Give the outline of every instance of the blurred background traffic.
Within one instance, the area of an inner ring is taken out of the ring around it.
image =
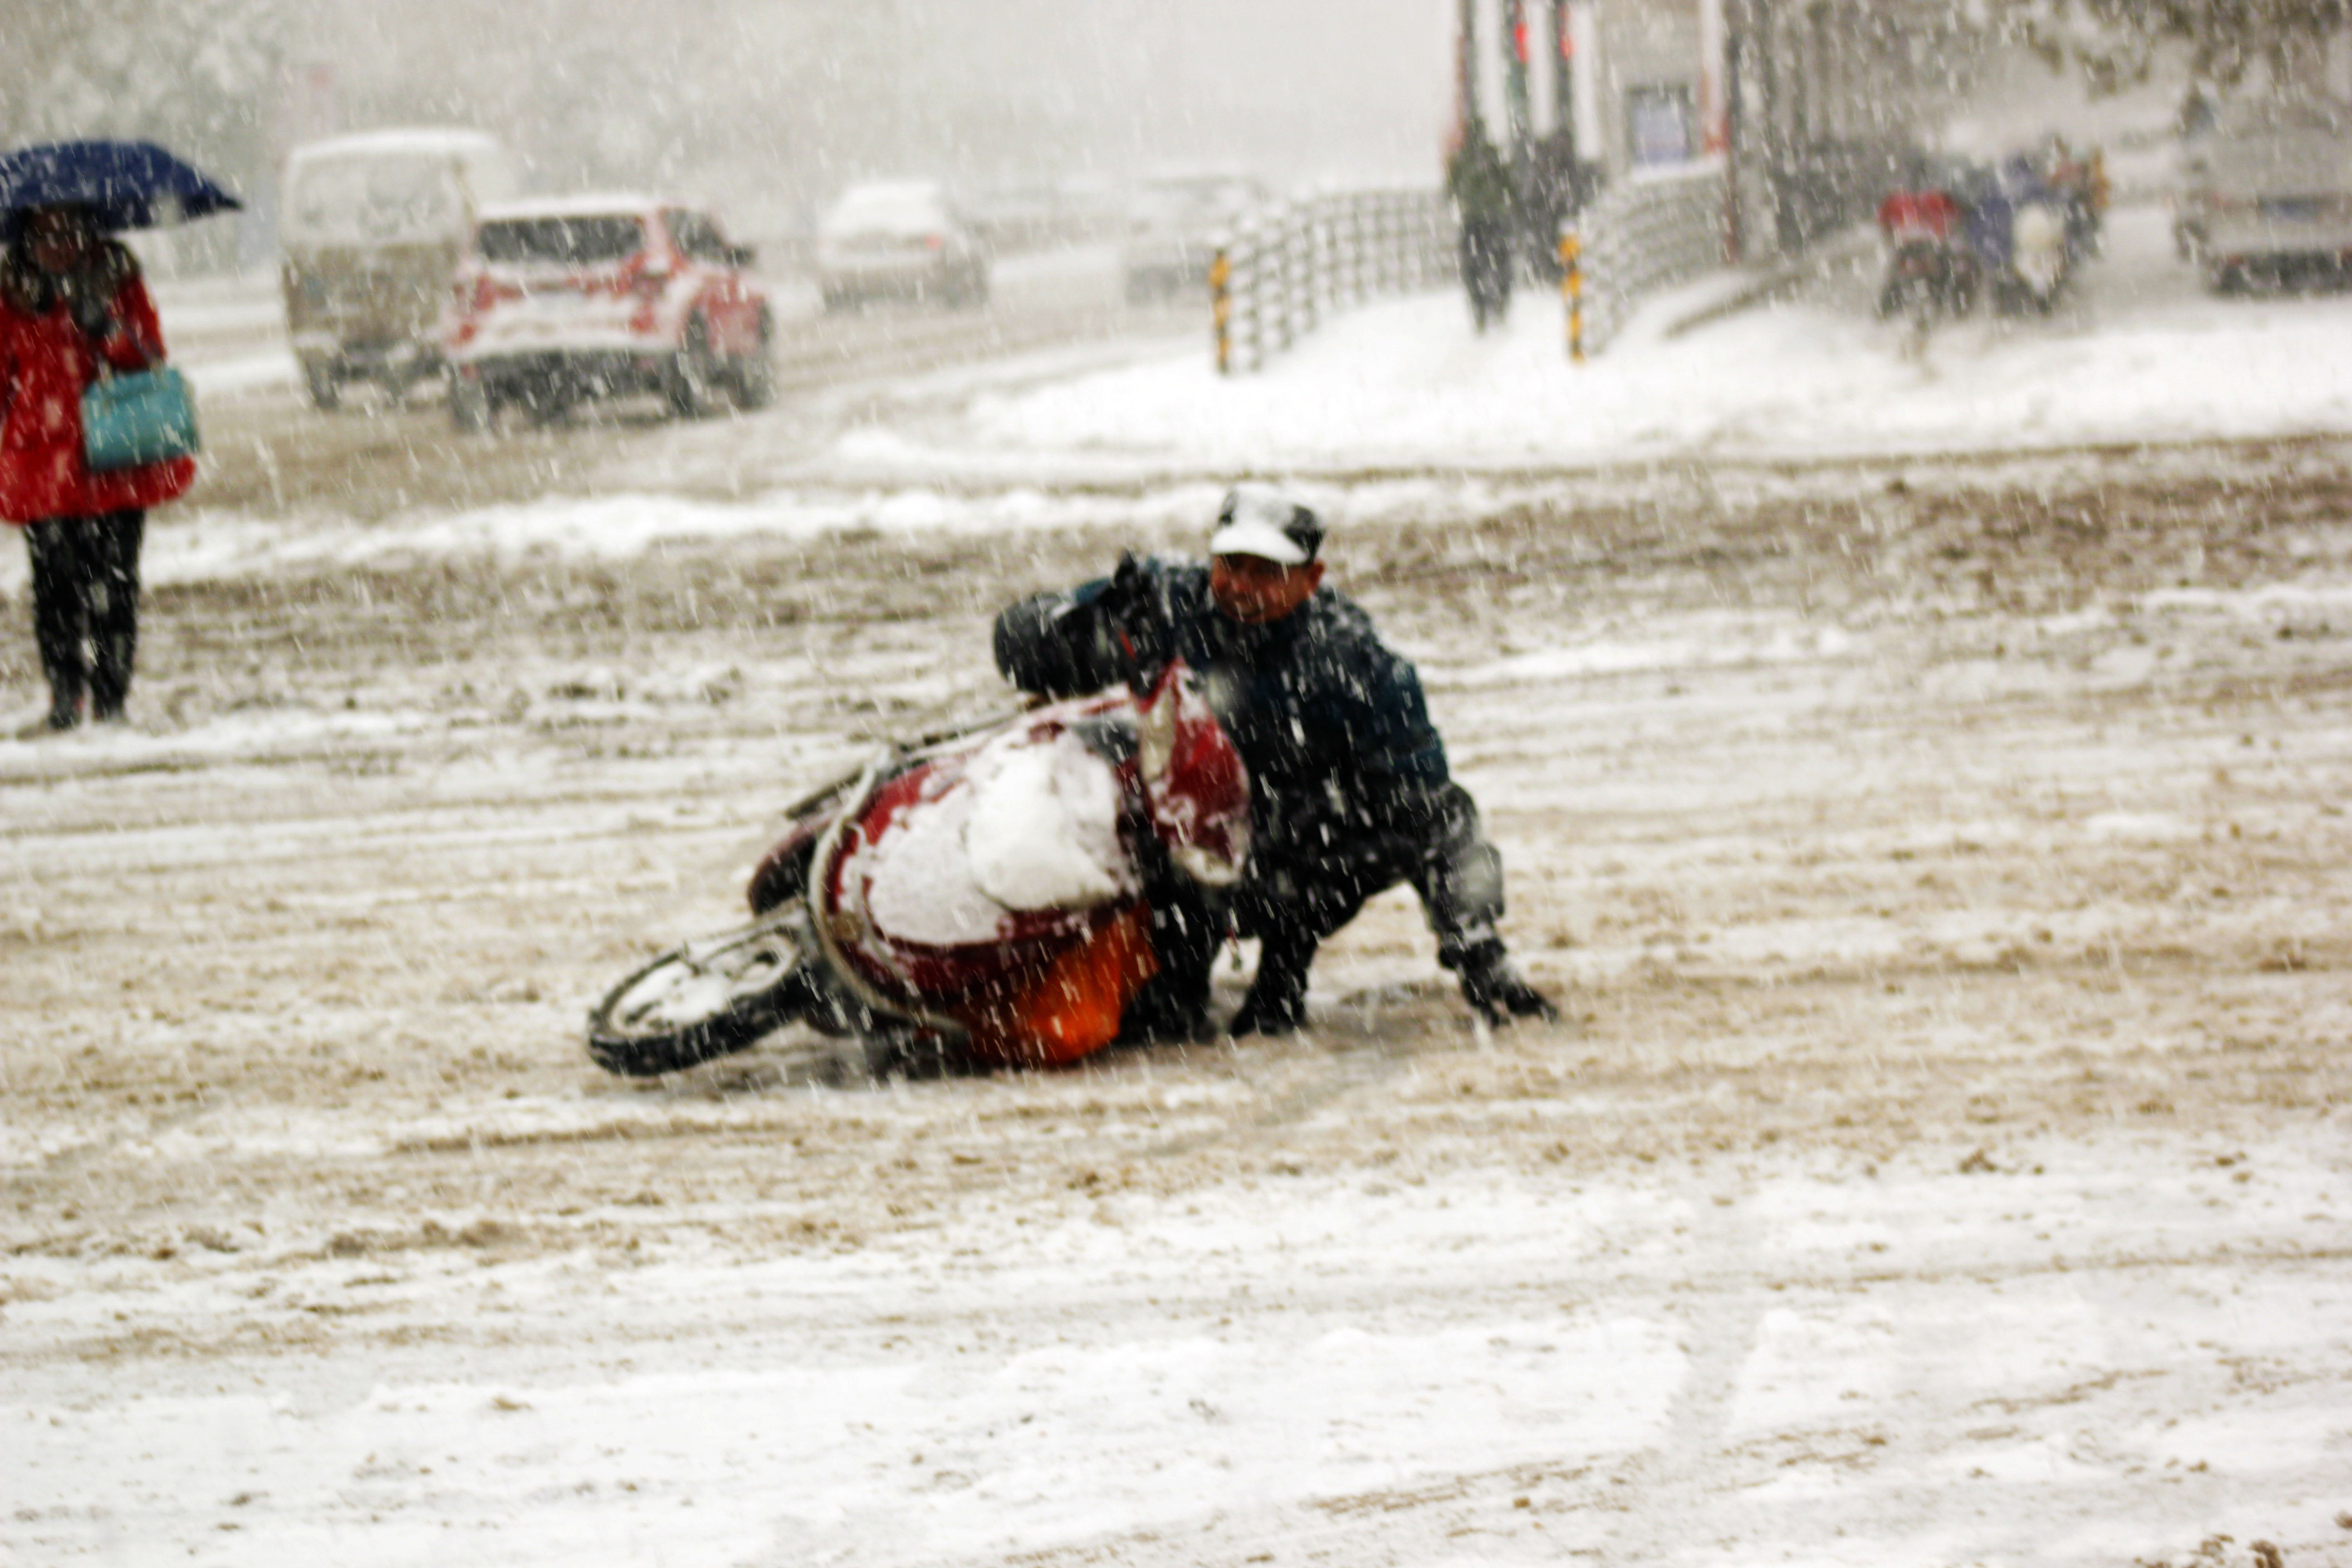
[[[1562,227],[1690,232],[1651,242],[1717,265],[1769,267],[1877,221],[1886,312],[2048,308],[2094,253],[2110,201],[2168,200],[2179,254],[2216,289],[2333,283],[2352,254],[2352,48],[2340,0],[2259,8],[2092,0],[870,0],[747,7],[735,0],[591,5],[568,0],[103,0],[19,15],[0,51],[0,142],[100,134],[162,141],[226,180],[247,199],[236,217],[138,240],[168,313],[201,331],[235,312],[172,312],[170,289],[200,279],[268,280],[312,402],[331,408],[355,384],[441,384],[465,315],[529,298],[572,304],[654,279],[716,303],[669,310],[644,352],[598,384],[640,382],[685,408],[707,401],[693,382],[764,400],[743,345],[686,364],[745,298],[746,331],[777,319],[911,308],[969,314],[987,306],[1005,258],[1087,250],[1129,307],[1195,306],[1219,243],[1286,198],[1374,186],[1433,191],[1473,137],[1491,137],[1508,176],[1508,241],[1522,280],[1551,281]],[[602,260],[572,256],[570,237],[535,258],[478,255],[478,225],[516,203],[594,199],[572,217],[629,223],[639,238]],[[1615,258],[1627,299],[1668,274]],[[1641,196],[1696,170],[1682,195]]]

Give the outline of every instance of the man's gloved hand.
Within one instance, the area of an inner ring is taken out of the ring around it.
[[[1124,551],[1107,583],[1092,601],[1092,606],[1109,620],[1120,620],[1148,601],[1149,580],[1139,557],[1131,551]]]
[[[1089,606],[1099,618],[1097,623],[1113,641],[1119,662],[1128,668],[1129,680],[1148,684],[1174,655],[1174,638],[1164,620],[1150,574],[1133,552],[1124,552],[1110,579]]]
[[[1559,1009],[1516,972],[1500,942],[1483,943],[1464,954],[1459,968],[1460,985],[1465,1001],[1492,1025],[1503,1026],[1518,1017],[1538,1017],[1547,1022],[1559,1022]]]

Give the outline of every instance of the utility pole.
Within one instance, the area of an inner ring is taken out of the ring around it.
[[[1529,78],[1529,45],[1526,0],[1507,0],[1505,100],[1509,157],[1515,169],[1525,170],[1532,152],[1532,117]]]
[[[1754,127],[1763,163],[1764,200],[1771,214],[1776,248],[1784,255],[1793,252],[1801,243],[1791,204],[1790,156],[1793,137],[1798,70],[1794,64],[1783,70],[1783,51],[1787,47],[1788,30],[1780,26],[1777,12],[1778,0],[1748,0],[1747,19],[1748,47],[1757,66],[1754,98],[1742,116]]]
[[[1578,140],[1574,76],[1574,45],[1570,0],[1549,0],[1550,16],[1551,58],[1553,77],[1554,132],[1560,160],[1572,178],[1578,160]]]
[[[1515,251],[1524,248],[1528,260],[1538,268],[1554,263],[1556,225],[1549,218],[1533,139],[1527,0],[1506,0],[1503,26],[1506,154],[1509,169]]]
[[[1752,139],[1748,121],[1749,54],[1748,0],[1729,0],[1722,67],[1723,76],[1726,184],[1725,235],[1726,259],[1736,266],[1752,259],[1748,195]]]
[[[1724,0],[1698,0],[1699,63],[1698,148],[1703,154],[1717,154],[1727,151],[1728,127],[1727,74],[1727,43]]]
[[[1455,139],[1457,147],[1466,144],[1471,126],[1480,118],[1477,102],[1478,75],[1476,65],[1476,0],[1459,0],[1456,47],[1456,112]]]

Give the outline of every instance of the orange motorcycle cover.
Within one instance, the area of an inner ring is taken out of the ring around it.
[[[1116,1035],[1128,1005],[1159,968],[1143,905],[1131,902],[1085,938],[1060,952],[1047,967],[1016,989],[954,1009],[954,1016],[970,1030],[970,1048],[977,1061],[992,1067],[1059,1068],[1107,1046]]]

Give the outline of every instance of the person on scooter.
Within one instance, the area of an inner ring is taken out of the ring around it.
[[[1925,287],[1933,304],[1957,314],[1965,313],[1973,296],[1972,258],[1958,240],[1965,217],[1958,199],[1922,158],[1909,160],[1902,174],[1877,206],[1876,222],[1886,247],[1886,264],[1876,310],[1882,318],[1896,315],[1903,308],[1907,288]]]
[[[1324,584],[1323,528],[1314,510],[1273,486],[1242,485],[1224,497],[1205,566],[1124,557],[1113,576],[1021,600],[997,617],[992,646],[999,668],[1019,689],[1049,699],[1088,694],[1173,655],[1192,668],[1251,772],[1253,849],[1244,881],[1222,900],[1177,878],[1154,894],[1154,940],[1161,972],[1129,1012],[1129,1032],[1194,1037],[1205,1024],[1213,960],[1228,930],[1262,943],[1257,976],[1228,1032],[1286,1035],[1304,1025],[1307,973],[1319,942],[1350,921],[1370,897],[1409,881],[1468,1003],[1491,1022],[1558,1014],[1514,969],[1496,926],[1504,910],[1501,858],[1482,835],[1475,803],[1452,776],[1412,665],[1381,642],[1364,610]]]
[[[1926,239],[1940,246],[1949,243],[1963,221],[1959,203],[1923,160],[1912,160],[1906,166],[1903,177],[1892,185],[1877,208],[1876,221],[1883,238],[1892,247],[1912,239]]]

